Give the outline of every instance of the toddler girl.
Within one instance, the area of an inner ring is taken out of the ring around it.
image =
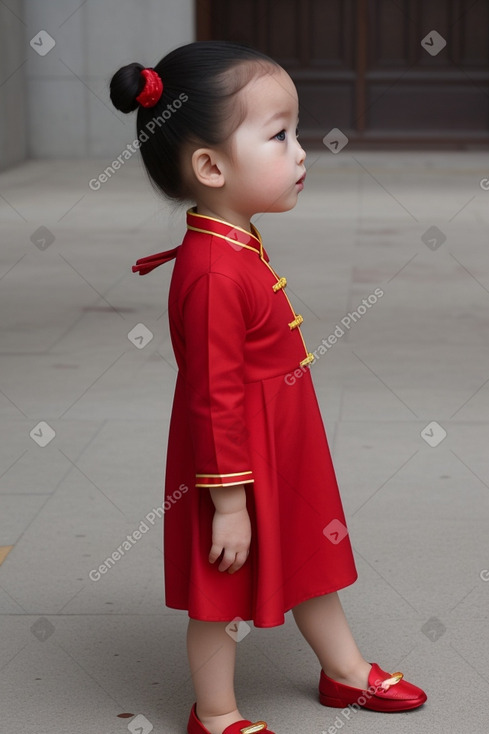
[[[258,212],[283,212],[293,208],[305,183],[305,154],[297,139],[298,98],[290,75],[270,58],[250,48],[226,42],[197,42],[175,49],[150,70],[134,63],[121,68],[111,80],[111,101],[122,113],[138,109],[137,128],[142,157],[151,181],[169,199],[194,204],[187,212],[187,232],[180,247],[140,259],[132,269],[142,274],[176,257],[169,294],[169,327],[178,370],[169,432],[165,493],[172,497],[182,484],[189,487],[164,515],[164,532],[166,605],[189,612],[187,647],[196,698],[188,723],[188,734],[247,734],[267,730],[266,722],[251,723],[238,710],[233,685],[237,635],[241,620],[252,620],[258,628],[284,624],[284,613],[289,609],[320,662],[319,699],[323,705],[342,708],[352,704],[378,711],[402,711],[420,706],[427,698],[421,689],[363,659],[347,623],[336,591],[353,583],[357,575],[332,462],[309,368],[315,357],[307,350],[301,331],[302,316],[295,311],[287,295],[287,280],[274,270],[251,217]]]

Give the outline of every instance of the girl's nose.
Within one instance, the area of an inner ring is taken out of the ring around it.
[[[300,144],[299,142],[298,145],[298,159],[299,164],[302,164],[304,161],[306,157],[306,153]]]

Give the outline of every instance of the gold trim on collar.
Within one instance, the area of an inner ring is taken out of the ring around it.
[[[229,222],[228,221],[216,218],[206,215],[200,214],[194,211],[191,207],[186,213],[201,218],[206,219],[230,226],[232,228],[240,231],[248,235],[254,236],[256,239],[261,240],[259,233],[258,236],[253,233],[238,226],[236,226]],[[253,224],[251,224],[252,228],[258,233],[258,231]]]
[[[187,229],[219,237],[227,241],[232,244],[241,246],[259,253],[260,259],[263,259],[263,247],[261,235],[254,224],[250,223],[252,230],[251,232],[224,220],[197,213],[191,208],[187,210],[187,215],[200,218],[204,220],[210,220],[222,225],[225,225],[232,229],[236,230],[256,240],[259,247],[258,249],[227,237],[224,235],[214,231],[195,227],[187,223]]]

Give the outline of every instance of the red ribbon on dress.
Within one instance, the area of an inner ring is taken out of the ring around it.
[[[141,275],[147,274],[160,265],[167,262],[176,257],[179,246],[171,250],[155,254],[138,259],[135,265],[132,266],[132,272],[137,272]]]
[[[157,72],[153,69],[148,68],[142,70],[141,74],[145,79],[145,84],[141,93],[136,97],[136,101],[142,106],[147,108],[149,107],[153,107],[159,100],[163,91],[163,83]]]

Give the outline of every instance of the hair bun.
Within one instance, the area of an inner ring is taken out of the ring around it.
[[[136,99],[143,89],[145,84],[145,80],[141,73],[144,68],[141,64],[136,63],[132,63],[120,68],[113,76],[110,83],[110,98],[115,108],[124,113],[128,113],[133,111],[138,107],[138,103]]]

